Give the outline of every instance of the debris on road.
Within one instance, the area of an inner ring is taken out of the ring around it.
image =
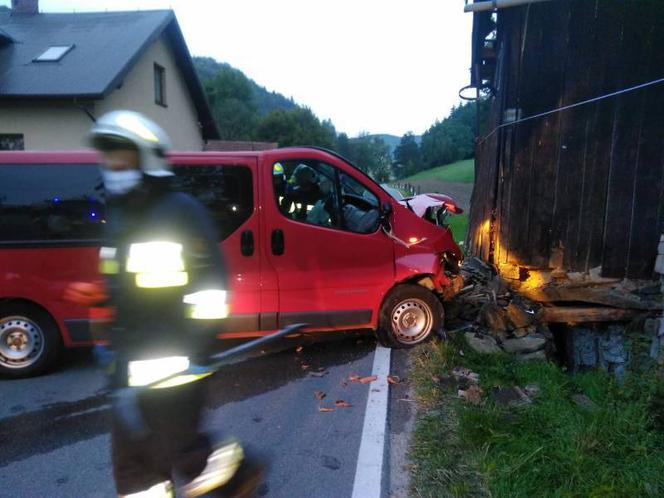
[[[310,371],[307,373],[311,376],[316,377],[323,377],[329,373],[328,371],[323,369],[323,370],[314,371]]]
[[[318,400],[322,400],[326,397],[326,393],[322,391],[318,390],[314,392],[315,398]]]
[[[336,400],[335,402],[335,406],[339,408],[349,408],[353,406],[352,404],[343,400]]]
[[[297,353],[301,353],[303,349],[303,346],[300,345],[296,347],[295,352]]]
[[[321,412],[325,413],[334,411],[334,408],[327,407],[323,407],[319,406],[318,409],[319,412]]]
[[[398,376],[392,375],[388,375],[387,378],[388,383],[391,384],[397,384],[401,382],[401,380]]]

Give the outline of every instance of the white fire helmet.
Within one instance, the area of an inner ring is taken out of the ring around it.
[[[89,136],[89,143],[96,149],[101,151],[117,149],[134,148],[138,150],[141,171],[146,175],[157,177],[173,176],[171,168],[165,157],[166,153],[171,146],[170,139],[164,130],[151,120],[136,112],[124,110],[117,110],[105,114],[98,119],[91,129]]]

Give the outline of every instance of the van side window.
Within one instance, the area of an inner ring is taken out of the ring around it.
[[[0,233],[0,242],[43,241],[96,241],[101,239],[102,225],[105,221],[104,197],[101,176],[97,165],[27,164],[8,165],[4,164],[0,166],[0,218],[2,222]]]
[[[360,183],[337,168],[325,163],[309,160],[275,162],[272,172],[274,192],[279,209],[284,216],[299,222],[361,233],[371,233],[377,229],[379,214],[379,199]]]
[[[188,193],[198,199],[208,210],[216,226],[220,241],[224,240],[239,228],[243,223],[249,219],[254,210],[252,173],[250,168],[241,165],[225,166],[209,166],[175,166],[177,190]]]

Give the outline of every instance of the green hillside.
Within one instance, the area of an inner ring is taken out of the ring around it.
[[[447,182],[474,183],[474,159],[468,159],[426,170],[420,172],[403,180],[407,182],[430,179]]]

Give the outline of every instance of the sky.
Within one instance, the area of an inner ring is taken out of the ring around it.
[[[294,99],[299,104],[309,107],[321,119],[330,119],[338,131],[354,137],[361,132],[390,134],[400,136],[409,131],[418,135],[449,114],[451,107],[459,103],[458,90],[469,83],[472,15],[463,13],[463,0],[214,0],[40,0],[40,12],[75,12],[173,8],[192,55],[209,56],[238,68],[260,85]],[[0,0],[0,5],[9,6],[11,0]]]

